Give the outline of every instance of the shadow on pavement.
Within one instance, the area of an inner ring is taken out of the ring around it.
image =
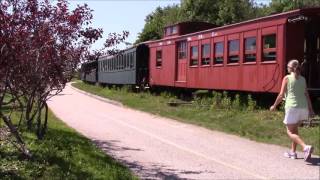
[[[320,166],[320,157],[313,158],[311,157],[307,162],[308,164],[306,165]]]
[[[105,152],[110,155],[129,168],[137,175],[142,179],[157,179],[166,180],[187,179],[185,178],[179,177],[179,175],[186,174],[191,174],[212,173],[212,174],[215,172],[199,171],[189,171],[169,168],[169,167],[159,164],[155,163],[146,165],[141,163],[137,161],[131,161],[126,157],[120,157],[116,155],[117,152],[124,151],[142,151],[144,150],[135,148],[127,147],[123,147],[116,144],[120,142],[119,141],[113,140],[107,141],[93,140],[94,143]],[[188,180],[190,179],[189,177]]]

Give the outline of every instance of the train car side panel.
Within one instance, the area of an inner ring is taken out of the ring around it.
[[[261,29],[261,45],[259,50],[261,56],[259,65],[258,78],[259,76],[258,84],[260,92],[278,92],[280,91],[282,79],[285,75],[284,66],[286,62],[282,62],[284,61],[284,25],[277,25],[279,26],[274,26],[266,28]]]
[[[170,41],[163,41],[163,44],[161,42],[161,45],[157,46],[151,46],[150,48],[149,67],[150,75],[149,79],[150,85],[169,86],[174,86],[175,68],[175,46],[174,42]],[[162,45],[164,44],[168,44],[166,45]]]

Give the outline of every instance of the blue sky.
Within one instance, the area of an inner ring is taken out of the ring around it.
[[[137,39],[138,33],[142,31],[145,23],[145,17],[152,12],[158,7],[164,7],[169,5],[180,4],[180,0],[69,0],[71,9],[75,8],[77,4],[82,4],[86,3],[93,11],[93,27],[100,28],[104,29],[104,40],[108,35],[110,33],[117,32],[121,32],[125,30],[129,31],[130,35],[126,41],[132,43]],[[103,40],[100,40],[93,45],[92,49],[96,49],[102,47],[103,43]],[[256,2],[261,3],[267,3],[272,0],[256,0]],[[126,47],[125,46],[123,45],[118,47],[121,49]]]

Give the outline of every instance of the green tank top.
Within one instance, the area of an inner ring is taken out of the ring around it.
[[[287,76],[288,78],[287,88],[285,104],[285,108],[293,108],[291,107],[298,108],[307,108],[307,100],[305,94],[306,86],[306,82],[304,77],[303,76],[299,76],[298,79],[295,78],[293,74],[291,74]]]

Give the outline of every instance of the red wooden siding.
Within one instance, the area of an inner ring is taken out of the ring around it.
[[[150,85],[173,86],[201,89],[235,90],[257,92],[279,92],[282,78],[286,75],[286,64],[289,58],[303,58],[303,52],[304,28],[296,24],[288,24],[287,20],[289,16],[298,15],[300,11],[294,11],[290,13],[271,16],[270,18],[264,18],[228,26],[215,28],[200,32],[176,37],[169,39],[154,41],[149,43],[150,51]],[[185,63],[180,63],[178,59],[177,46],[178,42],[187,40],[187,57]],[[215,57],[221,57],[216,51],[215,44],[223,41],[223,63],[219,64],[215,63]],[[160,48],[163,52],[163,64],[161,68],[155,67],[155,51]],[[197,65],[190,65],[192,55],[191,48],[194,46],[198,47]],[[203,60],[203,46],[209,44],[210,46],[209,64]],[[246,38],[248,45],[246,49]],[[291,37],[290,41],[287,37]],[[167,44],[170,40],[170,45]]]

